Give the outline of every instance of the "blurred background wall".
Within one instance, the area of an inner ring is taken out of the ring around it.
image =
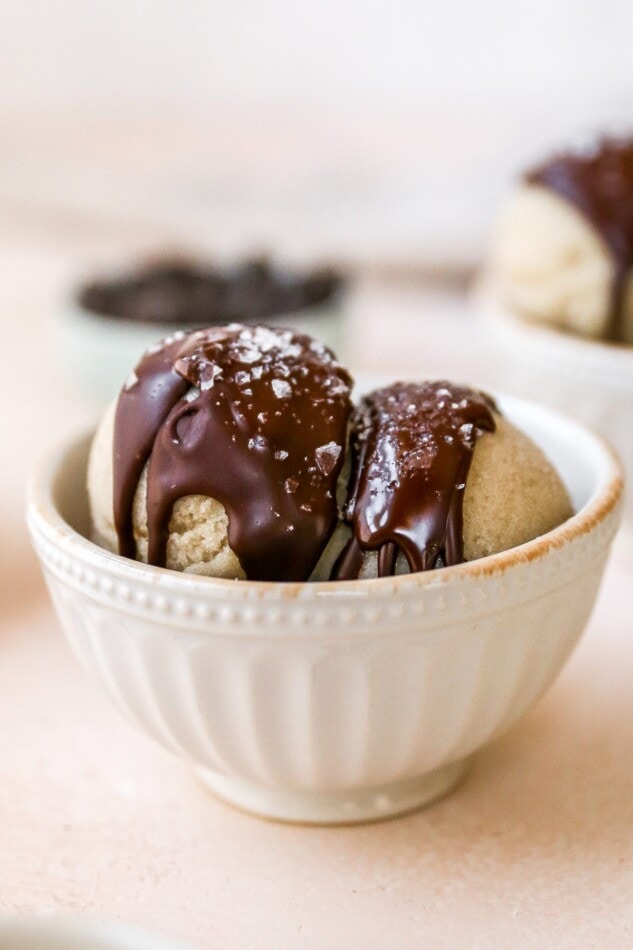
[[[74,109],[138,113],[216,108],[341,107],[360,109],[443,102],[551,108],[607,100],[625,105],[633,77],[630,48],[633,8],[628,0],[557,0],[512,3],[496,0],[434,2],[395,0],[389,3],[331,0],[315,4],[284,0],[110,0],[102,4],[77,0],[27,0],[1,4],[2,75],[0,107],[7,113]]]
[[[47,212],[138,226],[220,251],[271,243],[299,256],[313,253],[410,267],[466,267],[479,260],[497,199],[516,167],[551,144],[594,129],[629,123],[633,75],[633,4],[628,0],[550,0],[546,3],[456,2],[327,0],[317,5],[287,0],[181,0],[110,0],[104,4],[79,0],[24,0],[0,5],[0,198],[6,214],[18,207],[36,217]]]

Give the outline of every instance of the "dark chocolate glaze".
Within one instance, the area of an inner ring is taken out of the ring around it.
[[[234,325],[169,338],[142,359],[118,398],[114,438],[114,493],[115,521],[121,553],[135,556],[131,511],[138,478],[149,458],[147,488],[148,562],[164,566],[171,513],[177,499],[199,494],[217,499],[227,511],[229,542],[249,580],[305,581],[311,574],[337,522],[336,484],[344,459],[350,407],[351,379],[327,348],[309,337],[282,330]]]
[[[358,578],[367,551],[378,550],[378,576],[389,576],[395,573],[397,554],[402,551],[412,573],[463,561],[463,501],[466,482],[477,437],[484,431],[494,431],[493,401],[484,394],[443,381],[420,384],[395,384],[366,395],[354,415],[352,434],[353,470],[345,517],[352,529],[352,537],[335,566],[333,574],[338,579]]]
[[[525,174],[527,183],[543,186],[559,195],[579,210],[602,237],[611,255],[614,267],[607,337],[613,341],[621,340],[626,278],[633,263],[633,139],[604,138],[589,150],[558,154]]]
[[[115,419],[113,455],[113,485],[114,521],[117,530],[120,554],[134,559],[136,550],[132,524],[132,513],[134,497],[140,476],[152,450],[156,435],[176,402],[181,399],[190,387],[186,379],[176,373],[173,367],[174,361],[183,344],[184,334],[178,334],[149,349],[127,381],[117,403]]]
[[[129,320],[187,327],[223,325],[233,322],[254,324],[267,319],[333,301],[343,288],[343,277],[332,269],[323,267],[301,272],[284,269],[263,258],[223,267],[191,260],[173,258],[150,262],[127,275],[107,280],[94,280],[79,290],[79,302],[84,308],[104,316]]]

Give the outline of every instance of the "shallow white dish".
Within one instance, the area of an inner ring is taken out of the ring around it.
[[[145,350],[155,342],[178,331],[188,331],[199,326],[178,324],[141,322],[101,315],[81,306],[74,297],[69,297],[61,307],[57,315],[56,337],[60,357],[65,368],[82,390],[96,405],[105,406],[119,393],[132,368],[137,364]],[[345,359],[345,330],[344,305],[338,297],[332,302],[281,315],[268,321],[274,325],[291,328],[315,337],[331,348],[341,360]]]
[[[628,480],[633,480],[633,346],[622,345],[587,339],[530,321],[500,303],[491,286],[481,286],[476,294],[477,303],[491,341],[499,355],[498,366],[500,383],[507,391],[526,398],[538,399],[575,416],[594,428],[612,443],[621,456]],[[625,521],[628,528],[633,527],[633,495],[629,494],[625,504]]]
[[[88,524],[85,474],[88,436],[75,442],[42,465],[30,484],[27,522],[64,630],[77,655],[123,711],[161,744],[190,761],[211,791],[236,805],[262,815],[283,820],[328,823],[362,821],[394,815],[427,804],[450,789],[465,774],[470,758],[480,747],[510,727],[550,685],[581,633],[594,603],[609,548],[620,519],[621,475],[619,464],[604,442],[581,426],[540,406],[513,399],[500,399],[504,412],[542,446],[568,485],[577,514],[542,538],[491,557],[434,572],[374,580],[315,584],[287,584],[214,580],[147,566],[104,551],[86,539]]]

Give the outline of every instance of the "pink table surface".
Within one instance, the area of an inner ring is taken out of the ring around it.
[[[428,810],[387,823],[338,829],[283,826],[252,818],[212,799],[183,764],[162,751],[120,717],[75,661],[64,642],[24,529],[22,509],[26,472],[44,448],[93,419],[94,412],[61,373],[51,351],[51,303],[68,273],[69,254],[22,237],[0,243],[0,324],[4,340],[0,378],[3,450],[0,645],[0,913],[81,915],[116,919],[189,940],[193,947],[253,948],[584,947],[626,947],[633,943],[633,634],[630,553],[620,541],[586,635],[553,689],[519,725],[477,757],[470,777],[454,794]],[[457,300],[408,289],[369,288],[360,291],[354,311],[368,329],[355,361],[363,370],[405,373],[453,366],[460,376],[487,377],[485,348],[477,348],[472,319]],[[405,337],[413,312],[421,314],[417,331]],[[438,327],[459,343],[450,352]]]

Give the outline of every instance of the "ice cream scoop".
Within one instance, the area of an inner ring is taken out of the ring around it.
[[[525,173],[503,208],[497,226],[491,256],[491,272],[505,302],[530,318],[590,337],[633,344],[633,286],[630,281],[633,258],[633,139],[606,138],[585,149],[557,154]]]
[[[148,351],[125,383],[114,410],[107,414],[94,440],[88,474],[95,539],[129,557],[139,557],[151,564],[259,580],[307,580],[337,523],[337,481],[343,465],[351,405],[351,378],[326,347],[309,337],[286,330],[232,325],[167,338]]]
[[[363,578],[426,570],[476,559],[505,550],[542,535],[572,515],[571,503],[559,475],[536,444],[501,415],[493,399],[479,391],[444,381],[411,384],[397,383],[365,395],[354,415],[352,431],[352,474],[342,521],[322,560],[322,573],[341,579]]]

